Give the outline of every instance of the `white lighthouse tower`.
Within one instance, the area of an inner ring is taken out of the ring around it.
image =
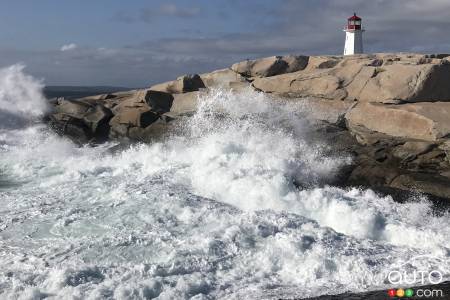
[[[362,35],[365,30],[362,27],[362,19],[356,15],[356,12],[352,17],[348,18],[348,23],[344,30],[346,33],[345,47],[344,51],[344,55],[350,55],[359,54],[363,53],[363,42]]]

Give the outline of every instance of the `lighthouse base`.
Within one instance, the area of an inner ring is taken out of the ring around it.
[[[362,30],[345,30],[346,34],[346,38],[344,51],[344,55],[347,55],[362,54],[363,52]]]

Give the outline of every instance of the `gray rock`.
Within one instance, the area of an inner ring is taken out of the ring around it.
[[[390,183],[390,186],[396,188],[404,190],[414,191],[418,191],[429,194],[439,197],[446,198],[450,198],[450,179],[446,177],[438,175],[433,174],[421,173],[412,173],[408,174],[404,174],[397,177]]]
[[[403,160],[414,160],[420,155],[428,152],[435,147],[435,144],[429,142],[417,141],[410,141],[398,146],[393,149],[393,154],[394,156]]]
[[[155,85],[150,88],[150,90],[164,92],[174,94],[190,92],[199,90],[206,87],[201,77],[197,74],[191,74],[189,75],[185,75],[178,78],[174,81],[167,82]]]
[[[243,76],[248,77],[268,77],[287,73],[296,72],[305,69],[308,63],[309,57],[305,56],[296,56],[291,55],[287,56],[276,56],[254,60],[249,60],[237,63],[232,65],[231,69],[237,73]]]
[[[145,100],[147,104],[151,109],[153,112],[161,114],[165,113],[170,111],[174,98],[171,94],[159,91],[148,90],[145,96]]]
[[[200,76],[202,80],[207,88],[229,88],[232,83],[243,83],[249,85],[246,79],[241,75],[237,73],[230,69],[223,69],[207,73],[201,74]]]
[[[438,102],[434,103],[424,102],[420,103],[397,105],[387,105],[376,103],[360,103],[346,114],[347,125],[350,130],[362,126],[372,131],[379,132],[392,136],[433,142],[450,134],[450,102]]]

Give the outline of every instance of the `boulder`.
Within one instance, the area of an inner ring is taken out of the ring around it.
[[[274,93],[291,97],[307,97],[327,99],[331,100],[336,99],[342,100],[346,98],[347,95],[345,90],[341,88],[341,82],[338,77],[331,75],[327,71],[323,72],[307,73],[300,72],[298,73],[287,74],[266,78],[256,78],[251,85],[258,90],[268,93]]]
[[[105,101],[105,106],[112,107],[113,114],[118,114],[124,110],[128,110],[136,108],[146,108],[150,109],[147,104],[145,100],[146,95],[148,90],[142,89],[144,90],[136,90],[131,92],[123,93],[116,93],[117,97],[113,98],[109,100]]]
[[[162,114],[167,112],[170,111],[174,98],[171,94],[159,91],[148,90],[145,96],[145,101],[152,111],[159,114]]]
[[[420,155],[428,152],[433,149],[434,146],[435,148],[435,144],[430,142],[418,141],[409,141],[394,148],[392,152],[394,156],[405,161],[406,160],[410,161],[415,159]]]
[[[432,64],[414,65],[393,64],[376,69],[374,73],[361,90],[359,94],[352,95],[352,97],[365,102],[380,102],[387,103],[435,101],[450,101],[450,65],[438,65]]]
[[[356,185],[366,185],[371,187],[380,186],[390,186],[391,182],[396,178],[401,175],[401,171],[397,168],[369,162],[361,161],[363,162],[358,162],[358,164],[354,169],[351,174],[349,180],[350,183]]]
[[[391,187],[400,189],[405,190],[414,191],[418,191],[429,194],[439,197],[446,198],[450,198],[450,179],[444,176],[424,173],[410,173],[406,174],[403,174],[395,178],[390,184]]]
[[[127,137],[131,128],[139,128],[143,129],[149,126],[158,120],[162,114],[170,111],[174,97],[170,93],[143,89],[116,93],[109,97],[95,96],[72,101],[61,99],[56,103],[55,114],[49,118],[51,125],[61,133],[67,135],[71,136],[79,140],[84,134],[84,140],[88,141],[95,137],[95,141],[104,141],[107,137],[116,138]]]
[[[201,77],[197,74],[193,74],[191,75],[185,75],[178,78],[174,81],[167,82],[155,85],[150,88],[150,90],[164,92],[173,94],[197,91],[203,88],[205,88],[205,84],[203,82]]]
[[[96,100],[98,101],[112,99],[117,97],[117,95],[113,94],[101,94],[99,95],[89,96],[82,99],[89,100]]]
[[[173,94],[174,98],[172,106],[169,115],[174,116],[189,115],[194,113],[197,109],[199,101],[198,98],[200,96],[200,92],[188,92],[190,93],[178,94]]]
[[[109,121],[113,116],[111,110],[101,104],[92,104],[82,101],[59,99],[57,103],[56,102],[55,112],[49,116],[49,123],[58,133],[72,137],[75,141],[88,141],[94,138],[98,141],[106,139],[109,133]]]
[[[77,143],[82,144],[89,142],[93,136],[89,128],[81,119],[73,117],[67,114],[61,113],[56,113],[48,116],[48,125],[57,133],[63,136],[67,136]]]
[[[287,63],[287,67],[284,71],[284,73],[291,73],[303,70],[306,68],[309,62],[310,57],[306,56],[287,55],[282,57],[282,60],[286,62]]]
[[[109,134],[109,120],[113,117],[113,113],[107,108],[100,104],[98,104],[89,109],[86,113],[83,118],[83,122],[89,127],[91,132],[93,136],[99,139],[105,139]]]
[[[171,128],[173,123],[172,124],[173,119],[167,116],[161,116],[154,122],[145,128],[134,127],[130,127],[128,131],[128,137],[133,140],[136,140],[144,142],[151,142],[160,138],[168,134]]]
[[[230,69],[222,69],[209,73],[201,74],[200,76],[202,80],[207,88],[221,88],[219,87],[229,88],[231,83],[240,82],[249,84],[243,76],[237,73]]]
[[[111,126],[118,124],[126,125],[134,127],[139,127],[144,128],[151,124],[159,118],[159,114],[156,113],[146,108],[141,108],[139,109],[132,109],[124,111],[116,115],[112,118],[110,122]]]
[[[58,99],[57,104],[55,109],[57,113],[61,113],[80,119],[82,119],[84,115],[91,107],[92,106],[88,104],[80,101],[76,101],[63,99]]]
[[[301,102],[301,110],[305,112],[308,119],[324,121],[331,124],[343,126],[345,125],[345,116],[348,111],[355,103],[347,101],[333,101],[321,99],[304,98]]]
[[[257,90],[267,93],[274,93],[282,95],[287,96],[293,91],[291,88],[291,82],[293,82],[298,75],[294,74],[285,74],[267,78],[255,78],[252,82],[252,86]],[[293,98],[296,98],[295,95],[292,95]]]
[[[435,141],[450,134],[450,102],[438,102],[434,103],[424,102],[420,103],[397,105],[388,105],[377,103],[359,103],[351,110],[346,115],[346,119],[347,127],[351,130],[360,126],[364,127],[372,131],[384,133],[391,136],[428,141]]]
[[[120,102],[114,106],[112,110],[115,115],[120,114],[122,111],[134,109],[146,108],[151,109],[145,101],[145,98],[141,98],[131,97],[133,98],[124,99]]]
[[[130,131],[133,128],[138,128],[143,129],[149,126],[160,118],[160,115],[146,108],[142,108],[138,109],[132,109],[124,111],[119,114],[115,115],[109,122],[110,128],[110,138],[122,138],[129,137]]]
[[[333,68],[341,61],[342,57],[326,56],[310,56],[306,68],[302,68],[307,72],[311,72],[317,69],[328,69]]]
[[[231,69],[237,73],[243,76],[248,77],[268,77],[288,73],[299,71],[305,69],[308,63],[309,57],[305,56],[296,56],[290,55],[288,56],[276,56],[270,57],[254,60],[249,60],[237,63],[232,65]]]
[[[242,62],[232,65],[232,70],[246,77],[251,77],[255,76],[260,77],[267,77],[276,75],[284,73],[288,66],[289,65],[278,56],[273,56],[275,57],[271,57],[255,60]]]

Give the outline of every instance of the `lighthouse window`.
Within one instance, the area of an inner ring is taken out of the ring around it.
[[[361,25],[361,21],[355,21],[355,25]]]

